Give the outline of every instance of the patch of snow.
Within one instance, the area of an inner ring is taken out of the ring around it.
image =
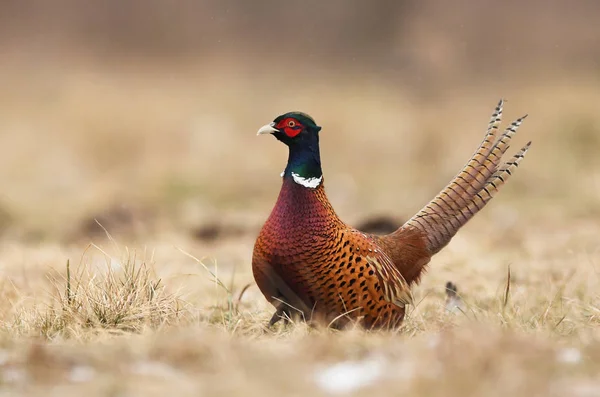
[[[92,367],[84,365],[80,365],[72,368],[70,372],[68,377],[71,382],[78,383],[82,383],[91,381],[96,375],[96,371]]]
[[[579,349],[575,348],[565,348],[557,351],[557,360],[562,363],[567,364],[579,364],[582,360],[582,355]]]
[[[466,308],[464,303],[460,297],[456,296],[453,296],[448,298],[446,302],[445,307],[446,312],[447,312],[455,314],[464,313]]]
[[[360,361],[347,361],[338,363],[323,369],[316,373],[315,378],[317,385],[327,392],[334,394],[340,394],[349,393],[361,388],[372,384],[377,380],[383,377],[384,373],[385,363],[383,359],[379,357],[375,357]]]
[[[437,334],[432,334],[427,340],[427,346],[429,349],[433,349],[437,348],[440,344],[441,340],[440,336]]]

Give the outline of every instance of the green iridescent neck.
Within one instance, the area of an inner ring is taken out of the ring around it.
[[[318,141],[317,137],[308,142],[303,142],[299,145],[294,145],[290,146],[287,166],[284,172],[284,177],[292,177],[301,178],[306,180],[322,178],[322,171]]]

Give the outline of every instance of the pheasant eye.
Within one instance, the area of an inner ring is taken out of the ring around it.
[[[290,138],[293,138],[302,133],[303,129],[303,125],[296,119],[292,117],[288,117],[279,121],[277,125],[277,128]]]

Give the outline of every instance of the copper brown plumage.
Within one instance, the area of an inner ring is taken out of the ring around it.
[[[503,101],[500,101],[491,119],[483,142],[462,170],[434,199],[396,231],[384,236],[366,234],[346,224],[338,217],[325,194],[318,140],[319,127],[310,116],[299,112],[283,114],[259,130],[259,134],[270,133],[289,147],[288,163],[283,175],[283,184],[275,206],[260,232],[254,247],[252,265],[255,279],[262,293],[277,308],[270,323],[298,314],[305,319],[340,327],[354,319],[367,328],[398,327],[404,318],[406,305],[412,302],[410,287],[419,280],[425,267],[433,255],[441,250],[470,218],[485,206],[518,166],[531,144],[526,145],[509,161],[501,165],[501,158],[524,117],[515,121],[499,136],[498,127],[501,121]]]

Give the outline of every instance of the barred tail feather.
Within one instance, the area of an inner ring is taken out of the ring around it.
[[[468,220],[476,213],[484,207],[495,195],[499,190],[501,186],[505,184],[512,174],[517,168],[527,152],[530,146],[531,142],[528,142],[518,153],[514,155],[511,161],[507,162],[491,177],[489,181],[472,199],[468,206],[461,210],[461,214]],[[453,232],[456,233],[457,229]]]
[[[495,110],[490,121],[484,140],[464,167],[446,187],[429,203],[406,223],[402,228],[417,228],[426,236],[428,250],[431,255],[435,254],[445,246],[462,226],[486,205],[506,182],[520,164],[530,146],[531,142],[526,145],[506,163],[501,164],[502,157],[508,149],[512,138],[526,116],[521,117],[510,124],[502,134],[498,137],[498,129],[501,119],[504,101],[501,100]]]
[[[487,159],[494,147],[498,132],[498,128],[501,122],[503,109],[504,100],[500,100],[490,120],[486,134],[478,149],[474,153],[470,160],[466,163],[461,172],[458,173],[446,188],[442,190],[438,196],[429,205],[436,206],[440,202],[456,210],[458,210],[468,203],[463,196],[472,194],[477,190],[477,186],[481,186],[487,178],[488,171],[480,170],[480,166],[485,164]]]

